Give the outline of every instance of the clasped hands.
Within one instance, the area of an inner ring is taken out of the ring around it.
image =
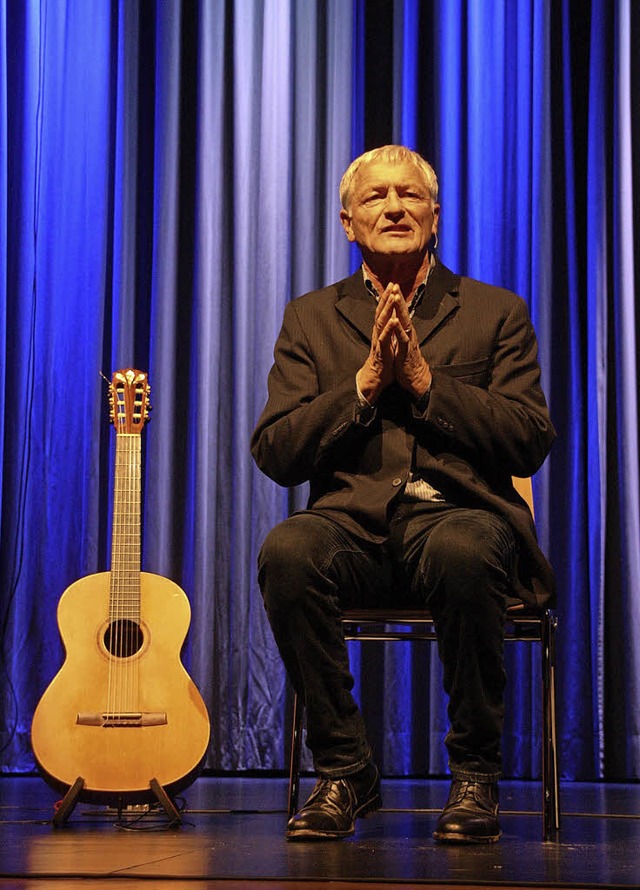
[[[376,309],[369,355],[357,374],[356,379],[359,390],[369,404],[374,405],[382,391],[395,380],[417,400],[431,387],[431,372],[428,364],[421,352],[406,301],[398,284],[390,283],[378,301]]]

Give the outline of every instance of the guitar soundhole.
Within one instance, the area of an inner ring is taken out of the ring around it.
[[[104,642],[106,648],[110,655],[117,657],[125,658],[134,655],[141,649],[144,639],[141,627],[138,623],[128,619],[118,619],[110,623],[105,633]]]

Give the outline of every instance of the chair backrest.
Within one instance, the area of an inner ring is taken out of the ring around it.
[[[513,476],[512,481],[515,489],[526,502],[530,510],[532,517],[535,517],[532,486],[532,482],[530,477],[517,477]]]

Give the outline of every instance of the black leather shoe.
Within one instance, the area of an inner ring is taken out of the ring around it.
[[[289,819],[286,834],[287,840],[324,840],[339,839],[353,834],[355,829],[355,819],[379,808],[382,804],[379,773],[375,765],[371,763],[356,774],[335,779],[321,777],[317,782],[309,798],[300,811]]]
[[[449,797],[432,836],[439,842],[465,844],[485,844],[497,842],[501,834],[498,818],[499,801],[498,796],[498,788],[496,783],[484,783],[453,779]]]

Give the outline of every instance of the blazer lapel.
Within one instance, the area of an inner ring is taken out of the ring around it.
[[[448,316],[457,310],[459,303],[458,297],[459,293],[460,276],[453,273],[438,260],[428,279],[426,292],[413,317],[413,323],[418,339],[421,344],[432,335]]]
[[[370,342],[374,321],[376,304],[374,299],[365,286],[361,268],[341,283],[340,292],[336,307],[337,311]]]

